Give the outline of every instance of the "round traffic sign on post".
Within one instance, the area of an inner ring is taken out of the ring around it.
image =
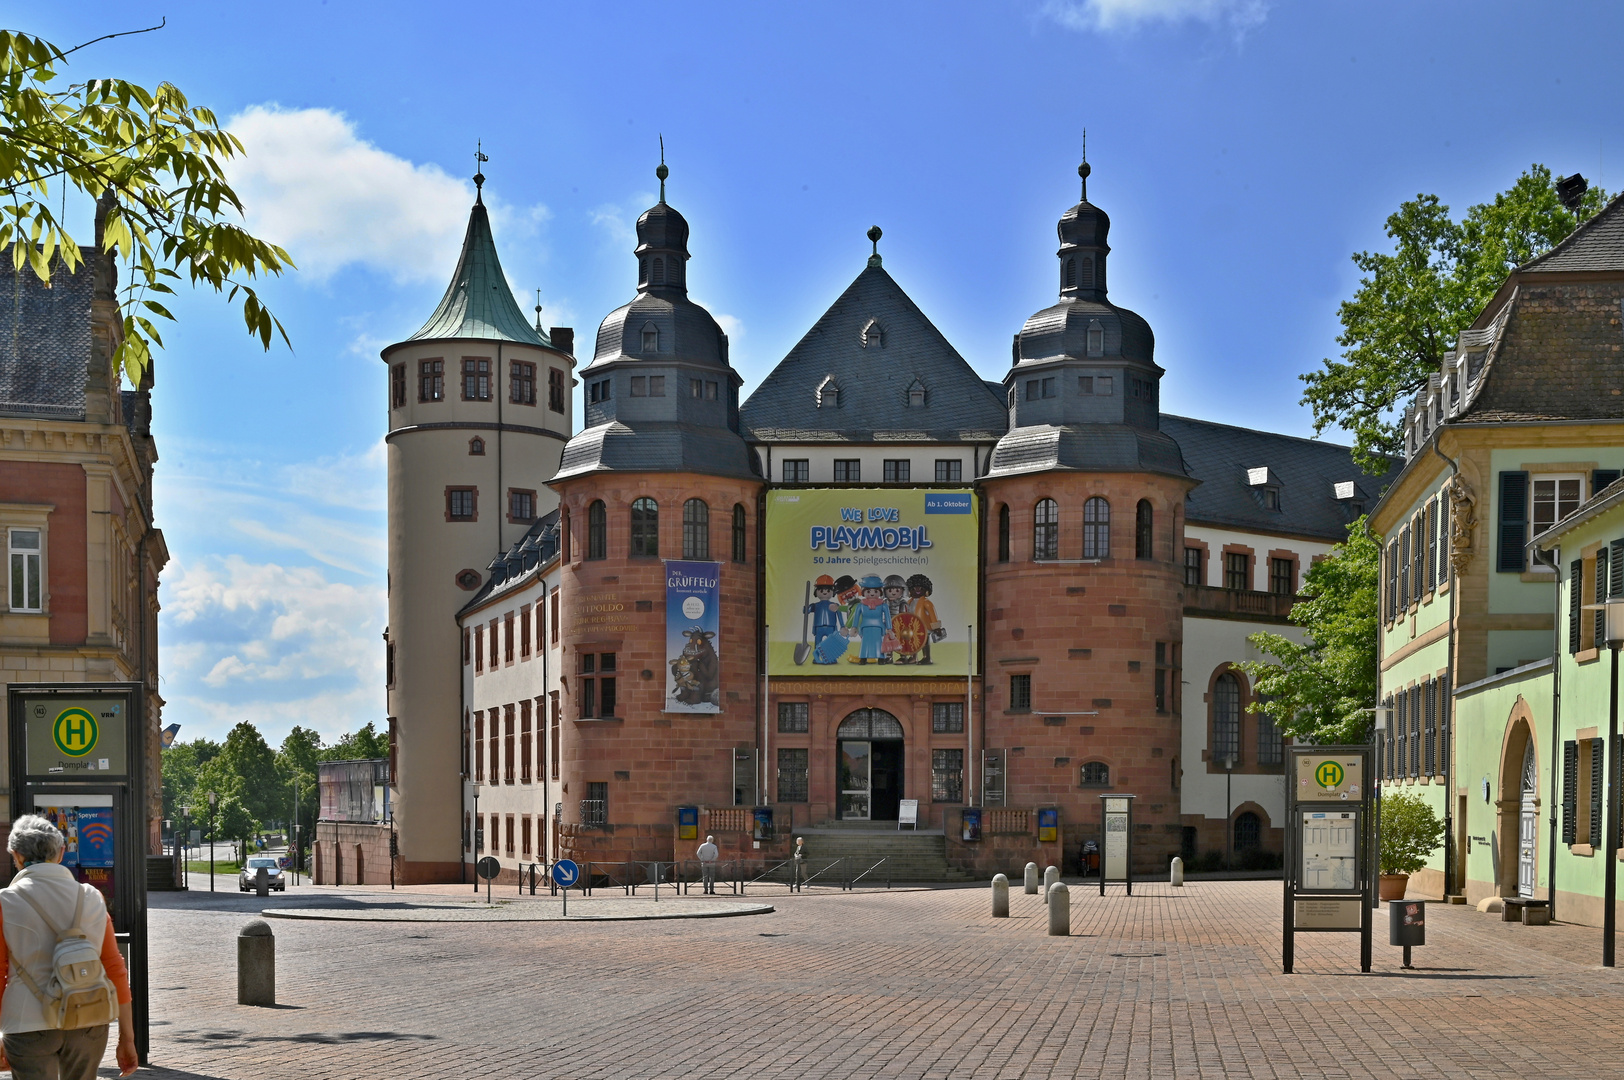
[[[563,859],[554,863],[551,872],[551,876],[554,883],[564,890],[575,886],[579,878],[579,867],[573,860]]]
[[[487,856],[480,859],[476,865],[476,872],[481,879],[492,880],[500,873],[500,862],[494,857]]]

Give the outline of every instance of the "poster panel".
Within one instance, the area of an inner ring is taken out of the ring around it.
[[[769,629],[769,673],[773,676],[967,676],[974,661],[966,636],[977,615],[979,517],[976,499],[970,490],[850,488],[781,490],[768,493],[766,524],[766,619]]]
[[[664,712],[713,714],[721,712],[719,615],[720,601],[720,564],[715,562],[666,561],[667,681]]]

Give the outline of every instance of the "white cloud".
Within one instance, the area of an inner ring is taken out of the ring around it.
[[[247,153],[228,164],[228,175],[244,204],[249,229],[289,250],[302,273],[320,282],[346,266],[358,265],[388,274],[398,282],[447,278],[461,244],[474,194],[471,182],[451,176],[435,164],[418,164],[392,154],[361,138],[352,122],[341,113],[321,108],[290,110],[269,104],[253,106],[230,119],[227,126],[243,143]],[[495,228],[511,237],[532,235],[551,215],[544,205],[515,207],[498,200],[488,188],[485,197]]]
[[[1127,31],[1148,23],[1169,24],[1194,21],[1227,28],[1238,36],[1261,24],[1267,18],[1268,4],[1265,0],[1045,0],[1042,13],[1072,30]]]

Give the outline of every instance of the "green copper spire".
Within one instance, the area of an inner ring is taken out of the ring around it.
[[[501,340],[550,347],[550,338],[538,326],[532,327],[519,309],[501,269],[485,206],[480,198],[476,197],[456,271],[445,294],[431,318],[407,341],[456,338]],[[482,184],[483,175],[475,179]]]

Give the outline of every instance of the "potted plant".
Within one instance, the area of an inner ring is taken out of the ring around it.
[[[1418,795],[1400,789],[1382,792],[1378,862],[1380,873],[1379,898],[1384,901],[1404,899],[1409,876],[1423,867],[1427,859],[1440,845],[1443,838],[1444,826],[1431,805]]]

